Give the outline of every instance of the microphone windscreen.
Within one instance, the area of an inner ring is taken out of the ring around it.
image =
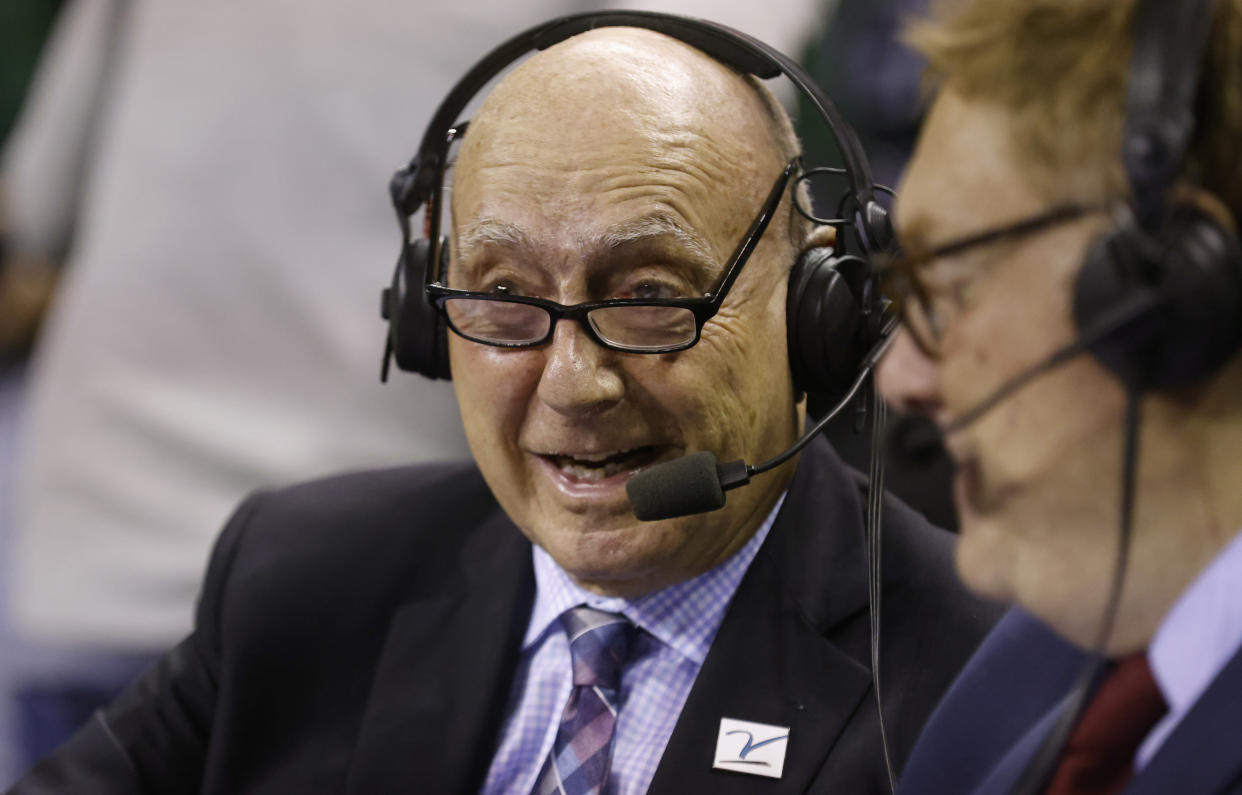
[[[888,430],[886,446],[888,454],[905,468],[911,471],[921,471],[929,469],[944,457],[941,433],[935,423],[922,415],[908,414],[897,419]]]
[[[711,451],[702,451],[653,466],[635,475],[626,484],[627,493],[636,517],[644,521],[654,521],[716,510],[725,505],[725,496],[717,470],[717,459]]]

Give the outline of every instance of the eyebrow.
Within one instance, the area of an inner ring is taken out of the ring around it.
[[[663,237],[670,237],[702,267],[711,268],[717,264],[717,258],[699,236],[674,216],[665,212],[658,212],[618,224],[593,237],[588,241],[594,248],[612,251],[631,245]]]
[[[466,259],[476,248],[487,247],[510,248],[532,248],[531,240],[521,228],[514,224],[490,218],[485,218],[474,222],[457,234],[457,247],[459,256]]]

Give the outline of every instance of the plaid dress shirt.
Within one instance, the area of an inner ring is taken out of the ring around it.
[[[640,795],[646,792],[693,683],[720,626],[732,596],[767,535],[784,500],[783,494],[758,530],[732,557],[698,577],[632,600],[594,595],[578,587],[541,547],[533,547],[537,591],[507,707],[500,742],[482,791],[487,795],[529,793],[552,746],[571,687],[569,642],[556,618],[564,611],[581,604],[609,612],[625,614],[640,630],[623,676],[608,791],[617,795]]]

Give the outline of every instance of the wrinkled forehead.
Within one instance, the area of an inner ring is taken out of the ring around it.
[[[657,136],[694,147],[696,138],[718,137],[736,142],[739,152],[765,143],[772,148],[763,105],[753,87],[739,74],[691,46],[654,31],[628,28],[606,28],[578,35],[532,56],[512,71],[488,96],[473,122],[469,138],[461,153],[462,165],[492,150],[524,139],[534,147],[524,153],[530,156],[550,156],[564,144],[590,151],[592,140],[606,154],[610,139],[634,134]]]
[[[453,181],[453,212],[456,219],[473,216],[501,194],[518,190],[527,202],[588,205],[612,200],[650,184],[665,184],[672,191],[719,202],[722,192],[736,198],[760,198],[784,161],[771,132],[771,123],[758,93],[744,78],[694,48],[652,31],[612,27],[579,35],[537,54],[517,67],[487,98],[472,122],[457,159]]]

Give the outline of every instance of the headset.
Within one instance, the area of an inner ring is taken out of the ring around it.
[[[931,461],[944,436],[969,426],[1026,384],[1086,351],[1121,380],[1129,392],[1182,387],[1209,378],[1242,347],[1242,250],[1236,233],[1217,217],[1173,192],[1193,136],[1204,59],[1215,0],[1137,0],[1133,17],[1133,45],[1127,89],[1121,155],[1131,193],[1129,204],[1117,212],[1114,226],[1090,243],[1076,278],[1071,306],[1077,333],[1073,341],[1005,381],[942,428],[932,430],[899,421],[890,440],[895,455],[918,467]]]
[[[390,360],[395,357],[398,368],[434,379],[451,379],[447,350],[448,326],[428,297],[425,286],[443,275],[449,260],[448,240],[438,235],[443,209],[443,184],[450,146],[463,135],[468,122],[458,122],[458,115],[490,80],[521,57],[595,28],[622,26],[650,29],[687,43],[739,72],[766,80],[785,74],[822,118],[839,149],[845,169],[811,169],[798,179],[822,172],[843,173],[849,185],[835,219],[819,219],[795,204],[799,212],[814,221],[836,226],[839,240],[833,248],[813,248],[802,253],[790,272],[787,300],[788,349],[795,388],[814,395],[835,396],[844,394],[884,332],[884,305],[866,260],[843,253],[842,227],[849,227],[864,255],[887,248],[894,238],[886,209],[876,201],[876,190],[862,146],[834,103],[796,63],[778,51],[748,35],[716,23],[657,12],[607,11],[564,16],[522,32],[493,49],[457,83],[440,105],[424,133],[418,153],[392,177],[389,189],[402,234],[401,251],[390,286],[381,295],[381,315],[389,323],[380,380],[386,380]],[[424,211],[424,235],[411,241],[410,220],[420,209]]]
[[[1121,333],[1107,335],[1089,346],[1096,358],[1131,387],[1143,390],[1184,386],[1210,377],[1242,346],[1242,254],[1236,234],[1203,209],[1170,194],[1182,169],[1194,130],[1202,64],[1213,17],[1214,0],[1140,0],[1135,8],[1133,50],[1126,94],[1126,112],[1121,153],[1133,201],[1116,226],[1091,244],[1075,284],[1073,312],[1080,334],[1101,324],[1105,316],[1119,307],[1149,303],[1154,305]]]

